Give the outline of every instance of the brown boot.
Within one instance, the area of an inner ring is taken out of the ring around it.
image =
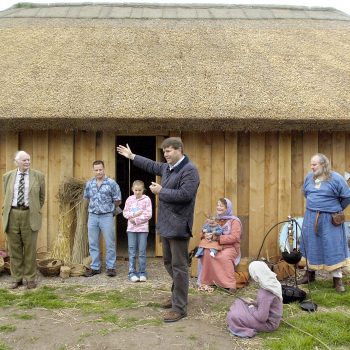
[[[309,282],[314,282],[315,280],[315,271],[313,271],[307,270],[302,278],[297,281],[297,283],[298,285],[303,284],[307,284]]]
[[[345,292],[345,289],[342,282],[342,278],[333,277],[333,285],[336,290],[336,291],[340,293]]]

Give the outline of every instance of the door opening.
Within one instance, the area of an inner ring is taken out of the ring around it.
[[[122,156],[116,153],[116,180],[121,189],[122,199],[121,209],[124,209],[125,202],[129,195],[133,194],[131,188],[133,181],[138,180],[142,180],[145,184],[145,194],[149,196],[152,202],[153,211],[151,220],[149,222],[149,233],[147,243],[147,256],[154,257],[155,253],[155,196],[149,189],[149,185],[155,180],[155,176],[144,171],[130,164],[130,174],[129,171],[129,160]],[[133,153],[140,155],[153,160],[156,160],[156,136],[118,136],[116,139],[116,145],[129,145]],[[124,258],[128,257],[128,247],[126,230],[127,228],[127,221],[122,214],[117,216],[117,257]]]

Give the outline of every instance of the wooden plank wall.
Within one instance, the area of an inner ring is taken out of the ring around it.
[[[42,171],[46,176],[46,201],[43,210],[43,217],[42,228],[39,233],[37,247],[43,251],[50,249],[58,233],[59,202],[57,196],[60,182],[66,177],[74,177],[85,180],[92,177],[92,162],[98,158],[104,160],[106,168],[107,174],[114,178],[115,176],[115,137],[114,133],[105,132],[105,133],[86,132],[80,131],[76,132],[68,131],[27,131],[19,133],[0,133],[0,170],[2,174],[15,168],[13,160],[15,152],[19,149],[23,149],[31,155],[32,162],[31,168]],[[2,223],[0,223],[0,249],[6,248],[6,238],[2,228]],[[0,200],[3,201],[2,192],[3,190],[1,185],[0,194]]]
[[[343,174],[345,170],[350,172],[350,134],[343,132],[332,133],[322,132],[296,132],[274,133],[212,133],[200,134],[186,133],[182,134],[186,152],[198,167],[201,178],[201,183],[196,203],[194,227],[194,238],[191,244],[192,249],[199,241],[199,233],[205,219],[205,214],[214,212],[217,199],[224,196],[231,199],[234,204],[235,214],[239,216],[243,224],[244,231],[241,247],[243,256],[256,257],[265,235],[269,229],[280,221],[287,220],[288,215],[295,217],[303,216],[305,202],[302,192],[302,188],[304,177],[310,170],[310,157],[317,152],[325,153],[331,161],[333,169]],[[267,238],[262,249],[261,255],[271,257],[279,254],[277,241],[279,232],[282,226],[274,228]]]
[[[303,215],[305,202],[301,190],[304,177],[309,170],[310,157],[318,151],[324,153],[331,159],[333,168],[343,174],[345,170],[350,172],[350,133],[344,132],[331,133],[327,132],[293,132],[284,133],[261,133],[229,132],[197,133],[185,132],[181,134],[185,147],[185,152],[198,167],[201,178],[201,182],[196,203],[194,225],[194,238],[189,245],[191,249],[198,244],[200,231],[206,215],[214,212],[218,198],[226,197],[232,200],[235,214],[241,218],[244,230],[242,241],[242,256],[256,256],[266,232],[280,220],[285,220],[289,214],[296,217]],[[57,197],[59,183],[66,177],[72,176],[86,180],[93,176],[91,162],[96,159],[105,160],[107,175],[115,177],[115,134],[110,132],[58,131],[27,131],[19,133],[0,133],[0,169],[2,174],[9,170],[14,169],[13,156],[18,149],[24,149],[32,155],[32,168],[46,173],[47,200],[44,207],[43,227],[39,235],[38,247],[51,247],[57,235],[59,208]],[[262,250],[262,255],[272,256],[278,254],[277,240],[279,227],[271,232]],[[0,224],[0,249],[5,247],[5,235]],[[2,203],[2,187],[0,187],[0,199]],[[346,210],[350,220],[350,210]]]

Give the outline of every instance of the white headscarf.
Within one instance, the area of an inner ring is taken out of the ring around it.
[[[274,272],[272,272],[265,262],[259,261],[255,261],[249,264],[249,274],[255,281],[259,283],[260,287],[271,292],[282,300],[282,290],[280,282],[278,281]]]

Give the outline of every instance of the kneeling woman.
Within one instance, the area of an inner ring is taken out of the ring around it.
[[[281,285],[274,274],[265,263],[260,261],[254,261],[249,266],[249,271],[250,275],[260,286],[258,292],[256,301],[249,298],[238,298],[231,307],[227,316],[227,320],[229,331],[233,334],[240,337],[251,337],[255,336],[257,332],[272,332],[278,328],[282,317],[283,308],[282,299],[282,290]]]

